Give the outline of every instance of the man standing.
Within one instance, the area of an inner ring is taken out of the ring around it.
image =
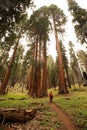
[[[53,101],[53,95],[52,90],[49,94],[50,99],[50,103],[54,102]]]

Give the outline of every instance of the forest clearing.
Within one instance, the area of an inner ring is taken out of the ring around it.
[[[50,1],[42,0],[0,0],[0,130],[87,130],[87,5],[87,0],[54,0],[48,0]]]
[[[14,122],[10,121],[10,122],[4,120],[0,121],[1,122],[0,126],[0,130],[36,130],[66,130],[66,127],[67,128],[67,130],[74,130],[72,126],[70,129],[65,126],[64,122],[61,119],[57,112],[58,111],[54,109],[52,105],[54,104],[57,108],[57,106],[64,112],[67,117],[65,119],[66,121],[69,116],[69,121],[70,119],[72,123],[71,127],[74,123],[74,128],[76,127],[76,130],[81,130],[86,130],[87,128],[87,87],[80,86],[82,87],[80,88],[77,87],[77,90],[74,90],[73,86],[69,94],[63,95],[58,94],[58,92],[57,88],[55,89],[48,90],[48,94],[51,90],[52,91],[54,96],[53,100],[53,104],[50,103],[49,96],[48,97],[40,98],[32,98],[27,95],[27,91],[21,92],[21,88],[17,87],[15,89],[11,88],[9,90],[8,94],[4,96],[0,96],[0,109],[3,108],[15,108],[15,109],[19,108],[20,110],[24,108],[26,109],[26,108],[30,110],[35,109],[37,109],[37,111],[35,115],[31,120],[24,123],[20,123],[20,121]],[[62,114],[61,116],[63,116]],[[3,118],[5,118],[4,116]],[[67,126],[67,123],[66,124]]]

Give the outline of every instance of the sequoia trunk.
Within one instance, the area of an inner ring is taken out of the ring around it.
[[[64,68],[62,58],[62,56],[59,43],[58,38],[58,36],[55,23],[54,16],[53,18],[54,30],[56,42],[56,47],[58,55],[59,63],[59,94],[64,94],[68,93],[68,90],[66,86],[65,77]]]

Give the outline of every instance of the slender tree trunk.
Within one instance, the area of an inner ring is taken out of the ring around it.
[[[74,50],[73,51],[73,52],[75,56],[75,58],[77,62],[76,63],[76,68],[74,65],[72,69],[74,69],[74,72],[76,76],[77,81],[79,85],[79,87],[82,82],[83,84],[83,79],[80,69],[77,58],[76,57]]]
[[[75,76],[73,70],[72,71],[72,77],[74,88],[75,92],[76,90],[75,80]]]
[[[68,90],[66,86],[65,80],[64,67],[63,65],[62,56],[59,43],[58,38],[58,36],[55,23],[54,16],[53,19],[54,29],[56,42],[56,47],[58,55],[59,63],[59,94],[64,94],[68,93]]]
[[[75,70],[73,69],[75,79],[79,86],[80,89],[81,83],[81,79],[78,78],[80,78],[78,73],[77,70]]]
[[[77,67],[78,77],[80,84],[83,83],[83,76],[82,76],[80,68],[78,62],[77,65],[78,69]]]
[[[33,74],[33,66],[32,64],[29,68],[27,75],[27,85],[28,93],[31,97],[33,94],[33,83],[32,85],[33,81],[33,77],[34,79]]]
[[[29,66],[29,69],[27,75],[27,85],[28,93],[31,97],[33,94],[33,84],[32,86],[33,78],[33,65]]]
[[[8,83],[9,80],[12,67],[12,64],[14,60],[17,48],[18,44],[18,42],[17,42],[14,49],[12,57],[11,56],[10,62],[8,66],[8,68],[6,72],[5,76],[1,85],[0,91],[0,95],[4,95],[6,91],[6,87]]]
[[[71,88],[71,84],[69,79],[69,75],[67,65],[66,68],[65,67],[67,76],[68,87]]]

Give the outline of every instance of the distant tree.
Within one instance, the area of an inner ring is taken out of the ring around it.
[[[21,71],[21,80],[20,81],[23,85],[27,87],[28,90],[28,86],[29,82],[27,78],[28,78],[28,74],[26,73],[30,73],[28,71],[33,61],[32,50],[32,45],[29,45],[29,48],[25,55],[24,54],[23,61]],[[26,84],[27,85],[25,85],[25,84]]]
[[[81,42],[82,43],[87,43],[87,10],[82,8],[77,4],[75,0],[66,0],[68,1],[69,11],[70,11],[72,16],[73,16],[73,21],[75,30],[77,37]]]
[[[78,58],[81,68],[83,68],[84,68],[83,70],[83,72],[85,68],[86,73],[87,71],[87,52],[83,51],[84,50],[79,50],[77,53]]]
[[[74,46],[70,40],[69,45],[70,59],[70,65],[71,67],[74,80],[74,81],[80,85],[83,81],[82,79],[82,75],[79,67],[78,60],[76,57],[74,50],[73,46],[74,48]]]
[[[58,69],[56,68],[58,67],[56,63],[54,61],[52,57],[53,56],[48,56],[47,61],[47,66],[48,80],[48,84],[49,88],[53,88],[52,87],[56,88],[57,84],[57,79],[58,81],[57,77],[58,73],[57,72]]]
[[[13,65],[10,78],[10,84],[13,88],[16,82],[20,82],[21,78],[21,67],[23,60],[23,52],[24,50],[22,45],[19,45],[16,53],[15,58],[13,62]]]

